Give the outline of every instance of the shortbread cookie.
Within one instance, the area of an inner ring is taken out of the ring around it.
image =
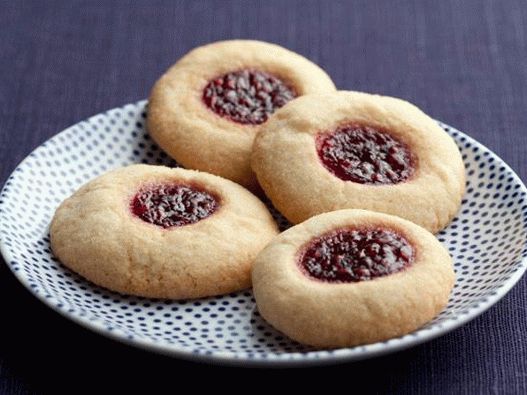
[[[298,342],[321,348],[346,347],[385,340],[412,332],[431,320],[445,308],[455,279],[451,258],[446,250],[430,232],[408,221],[394,216],[362,210],[341,210],[319,215],[289,229],[274,239],[257,257],[252,272],[254,294],[260,314],[273,326]]]
[[[63,264],[96,284],[118,292],[148,297],[182,299],[222,294],[250,287],[250,269],[256,255],[278,232],[274,220],[262,202],[244,188],[228,180],[198,171],[143,165],[132,165],[105,174],[86,184],[60,205],[55,214],[50,228],[52,251]]]
[[[435,233],[447,225],[459,209],[465,186],[465,171],[460,153],[454,141],[436,122],[410,103],[399,99],[355,92],[337,92],[332,94],[307,96],[297,99],[278,111],[262,129],[255,141],[252,158],[252,166],[262,187],[273,203],[291,222],[297,223],[320,213],[347,208],[365,209],[396,215],[409,220]]]
[[[261,127],[274,112],[295,97],[311,93],[322,93],[335,91],[334,84],[325,72],[316,65],[300,55],[274,44],[247,40],[233,40],[213,43],[194,49],[182,58],[161,77],[154,86],[149,100],[147,126],[152,137],[166,152],[185,167],[209,172],[230,179],[254,190],[257,183],[250,166],[250,154],[254,138]]]

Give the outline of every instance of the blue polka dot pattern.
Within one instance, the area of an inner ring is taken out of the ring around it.
[[[316,351],[292,342],[263,321],[256,310],[252,294],[249,290],[219,297],[185,301],[154,300],[120,295],[95,286],[64,267],[51,255],[48,232],[49,223],[58,204],[85,182],[111,169],[137,162],[174,166],[175,162],[169,159],[147,135],[144,128],[146,103],[142,101],[97,115],[66,130],[43,144],[19,165],[6,183],[0,197],[0,246],[6,261],[19,280],[46,304],[75,321],[101,333],[135,345],[186,358],[214,360],[226,363],[263,364],[315,364],[338,360],[356,360],[408,347],[447,332],[475,317],[496,302],[515,284],[526,269],[527,209],[525,186],[503,161],[483,146],[451,127],[441,125],[456,141],[462,153],[467,170],[467,190],[461,210],[450,226],[437,236],[454,258],[457,280],[448,308],[432,322],[412,334],[376,344],[330,351]],[[288,225],[277,213],[282,229]]]

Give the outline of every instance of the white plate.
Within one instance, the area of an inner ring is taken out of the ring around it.
[[[429,340],[462,325],[482,313],[504,296],[519,279],[527,267],[527,190],[519,178],[499,157],[477,142],[451,127],[441,125],[456,141],[462,153],[468,174],[467,191],[461,210],[450,226],[438,236],[454,258],[457,281],[447,308],[432,322],[414,333],[384,342],[337,350],[313,350],[291,341],[266,324],[258,314],[250,291],[191,301],[161,301],[120,295],[93,285],[62,266],[50,253],[48,226],[55,209],[61,201],[90,179],[113,168],[138,162],[171,165],[175,165],[149,138],[144,128],[146,102],[142,101],[102,113],[69,128],[38,147],[15,170],[6,183],[0,197],[0,249],[9,267],[25,287],[46,304],[63,315],[86,327],[120,341],[166,354],[189,359],[241,365],[302,365],[357,360],[403,349]]]

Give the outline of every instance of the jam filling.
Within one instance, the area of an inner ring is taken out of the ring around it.
[[[140,190],[132,200],[130,206],[132,213],[144,221],[164,228],[168,228],[176,226],[182,226],[195,223],[213,214],[219,206],[219,202],[217,198],[208,192],[195,186],[182,184],[171,184],[167,185],[158,185],[150,186]]]
[[[323,164],[329,171],[342,180],[366,184],[393,184],[405,181],[411,177],[414,172],[415,162],[408,147],[387,133],[372,127],[354,124],[341,126],[332,133],[319,134],[316,141],[318,155]]]
[[[203,100],[206,105],[217,114],[238,123],[256,125],[265,122],[272,113],[296,97],[296,92],[290,87],[277,77],[265,72],[257,70],[245,69],[228,73],[212,80],[208,83],[203,92]]]
[[[414,251],[410,243],[401,235],[393,231],[385,229],[364,229],[344,229],[331,232],[312,241],[301,254],[299,264],[303,272],[310,277],[326,282],[341,283],[364,281],[402,271],[413,263]]]

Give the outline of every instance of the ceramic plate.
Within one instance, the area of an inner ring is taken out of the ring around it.
[[[138,162],[176,166],[151,140],[144,129],[146,101],[142,101],[102,113],[69,128],[38,147],[17,167],[6,183],[0,197],[0,248],[7,264],[23,285],[48,306],[85,327],[126,343],[177,357],[243,365],[302,365],[357,360],[403,349],[429,340],[456,328],[479,315],[503,297],[519,279],[527,267],[527,219],[526,188],[518,177],[499,157],[477,142],[451,127],[440,124],[456,141],[462,153],[468,175],[466,195],[458,216],[438,237],[453,256],[457,279],[448,307],[433,321],[414,333],[387,341],[357,347],[334,350],[314,350],[293,342],[272,328],[259,316],[250,290],[212,298],[183,301],[157,300],[125,296],[97,287],[64,267],[51,255],[48,232],[50,220],[59,203],[87,181],[108,170]]]

